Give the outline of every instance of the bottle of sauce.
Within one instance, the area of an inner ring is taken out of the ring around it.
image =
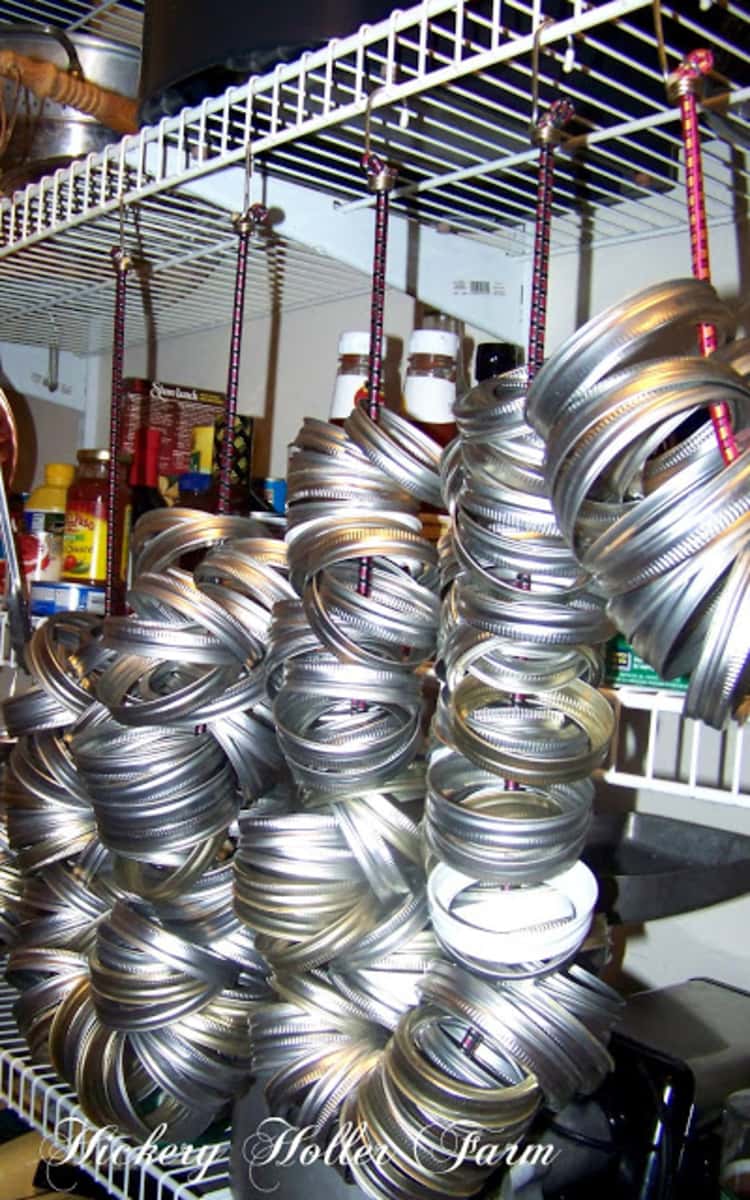
[[[8,497],[8,506],[11,525],[17,550],[19,541],[23,528],[25,504],[29,497],[29,493],[13,492]],[[6,549],[1,539],[0,541],[0,594],[3,598],[6,594],[7,580],[7,560]]]
[[[345,420],[362,400],[366,401],[368,393],[370,333],[362,331],[347,331],[340,335],[338,346],[338,364],[328,420],[333,424],[343,426]]]
[[[461,398],[469,391],[471,386],[464,347],[466,340],[464,321],[437,310],[428,309],[424,314],[420,323],[420,328],[445,331],[454,333],[457,337],[456,356],[456,398]]]
[[[435,329],[418,329],[413,332],[409,341],[407,367],[404,386],[404,410],[409,419],[440,445],[445,446],[456,436],[457,430],[452,410],[456,399],[456,359],[458,348],[458,336],[453,332]]]
[[[330,409],[329,420],[334,424],[341,426],[354,408],[358,393],[366,386],[369,372],[369,353],[370,337],[369,333],[360,331],[347,331],[340,335],[338,346],[338,363]]]
[[[63,536],[63,566],[62,577],[64,581],[102,587],[106,582],[107,505],[109,451],[105,449],[84,449],[78,451],[75,478],[67,493],[65,520]],[[118,471],[122,520],[120,544],[116,551],[120,564],[120,583],[124,580],[127,551],[122,534],[129,514],[126,510],[123,472]]]
[[[32,491],[24,506],[23,523],[20,544],[22,568],[28,581],[59,581],[62,573],[63,553],[63,537],[67,492],[74,478],[75,470],[71,464],[54,463],[45,465],[44,482]]]

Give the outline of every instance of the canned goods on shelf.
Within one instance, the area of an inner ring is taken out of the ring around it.
[[[263,495],[265,500],[273,509],[276,513],[284,513],[286,506],[287,484],[285,478],[272,477],[268,477],[264,480],[263,489]]]
[[[105,606],[105,588],[90,585],[64,582],[53,583],[45,582],[33,582],[30,587],[30,609],[32,616],[48,616],[67,611],[76,611],[103,614]]]

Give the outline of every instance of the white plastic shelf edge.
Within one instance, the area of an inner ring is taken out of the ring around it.
[[[13,1016],[13,1007],[17,994],[4,983],[0,983],[0,1097],[47,1140],[63,1157],[70,1151],[72,1142],[80,1133],[82,1146],[97,1129],[83,1114],[71,1089],[61,1083],[50,1066],[43,1064],[32,1064],[26,1044],[19,1034]],[[192,1182],[196,1172],[195,1165],[167,1170],[152,1161],[121,1137],[112,1135],[107,1144],[107,1153],[92,1153],[81,1162],[82,1167],[117,1200],[141,1200],[147,1195],[153,1200],[232,1200],[229,1185],[229,1144],[224,1144],[212,1167],[200,1184]]]

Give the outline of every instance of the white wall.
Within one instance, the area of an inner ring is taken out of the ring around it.
[[[551,351],[575,331],[579,324],[630,294],[657,282],[691,276],[689,232],[684,231],[643,240],[596,247],[586,254],[568,253],[553,256],[550,267],[547,334],[547,350]],[[712,227],[710,241],[712,282],[721,296],[738,309],[744,304],[744,316],[747,321],[750,298],[750,248],[745,234],[732,225]]]
[[[256,429],[255,473],[285,475],[287,449],[305,415],[327,418],[337,361],[337,344],[340,331],[369,328],[369,296],[362,296],[305,309],[283,312],[277,321],[269,317],[246,322],[243,338],[238,405],[239,411],[262,419]],[[228,326],[163,341],[158,347],[155,376],[167,381],[225,390],[229,336]],[[385,333],[390,342],[386,383],[397,389],[405,361],[406,342],[414,326],[415,301],[400,291],[388,290],[385,305]],[[97,439],[103,445],[107,440],[108,400],[111,388],[111,358],[106,354],[96,359],[90,386],[93,396],[101,396],[101,403],[94,402],[98,416]],[[128,349],[125,361],[126,375],[144,376],[147,368],[145,346]],[[270,424],[270,470],[262,470],[263,446]],[[468,327],[467,344],[487,339],[487,335]]]
[[[1,343],[0,348],[0,385],[6,389],[16,421],[19,440],[19,455],[14,485],[19,490],[29,490],[42,481],[44,464],[48,462],[75,462],[75,454],[84,439],[84,418],[87,388],[87,368],[83,360],[68,352],[59,355],[57,388],[49,388],[49,360],[47,348]]]

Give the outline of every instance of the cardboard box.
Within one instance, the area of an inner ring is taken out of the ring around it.
[[[607,643],[605,654],[605,682],[611,686],[628,686],[651,690],[664,690],[685,692],[689,684],[689,676],[680,676],[670,680],[663,680],[633,649],[622,635],[618,634]]]
[[[195,426],[215,424],[218,417],[223,415],[225,399],[224,394],[184,385],[133,378],[124,379],[122,425],[124,451],[134,453],[136,430],[141,427],[151,427],[160,430],[159,474],[173,478],[191,470],[191,447],[192,431]]]

